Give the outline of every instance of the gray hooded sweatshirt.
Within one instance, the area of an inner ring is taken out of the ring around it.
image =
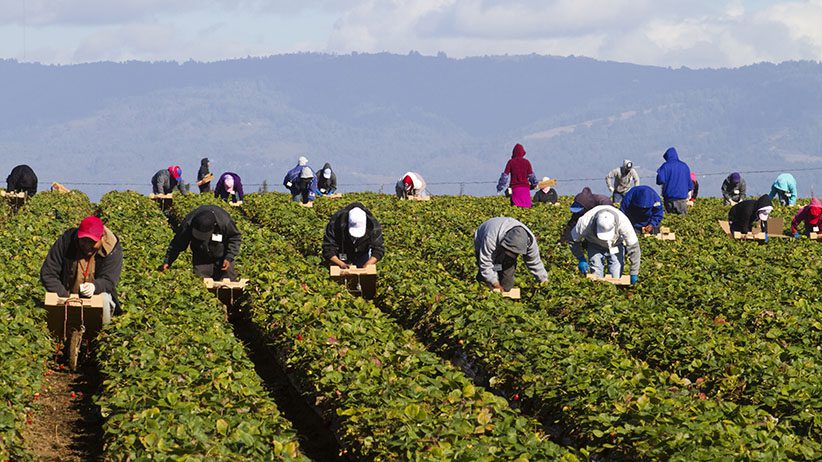
[[[486,283],[493,284],[498,281],[497,271],[494,266],[504,248],[500,245],[508,231],[516,227],[522,227],[526,232],[530,241],[517,249],[520,251],[524,250],[523,258],[524,262],[535,279],[540,282],[547,281],[547,272],[541,260],[538,245],[535,237],[528,227],[516,219],[505,217],[496,217],[488,220],[480,225],[474,236],[474,242],[475,254],[480,275]]]
[[[630,161],[626,159],[621,167],[617,167],[609,172],[605,179],[606,185],[611,192],[616,192],[620,194],[626,193],[632,186],[632,181],[634,186],[640,185],[640,180],[635,168],[632,167],[628,170],[627,165]]]

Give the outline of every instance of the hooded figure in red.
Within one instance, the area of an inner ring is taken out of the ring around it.
[[[511,191],[511,204],[518,207],[527,208],[531,208],[531,202],[530,189],[535,188],[538,182],[529,160],[525,159],[526,152],[524,148],[521,144],[516,144],[513,150],[511,158],[507,163],[503,173],[501,175],[497,187],[497,192],[503,191],[507,184]]]
[[[798,228],[800,224],[804,223],[804,232],[807,236],[811,233],[820,234],[822,229],[822,202],[816,198],[812,198],[810,204],[800,209],[793,219],[791,225],[791,232],[795,237],[799,237],[799,233]]]

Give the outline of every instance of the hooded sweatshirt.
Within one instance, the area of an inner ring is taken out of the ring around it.
[[[202,158],[201,163],[197,175],[197,181],[199,182],[210,173],[208,163],[209,165],[209,158]],[[199,186],[199,192],[209,192],[211,189],[210,181]]]
[[[33,196],[36,192],[38,185],[38,179],[32,168],[27,165],[19,165],[14,167],[7,178],[7,192],[24,192],[29,196]]]
[[[526,187],[531,188],[537,184],[537,179],[533,171],[530,161],[525,158],[526,152],[521,144],[516,144],[513,150],[511,158],[507,163],[498,183],[497,190],[499,192],[505,189],[507,182],[509,187]]]
[[[772,200],[778,196],[779,192],[788,193],[790,194],[788,198],[788,205],[796,205],[797,197],[797,184],[795,179],[790,173],[783,173],[778,176],[774,182],[771,189],[770,196]]]
[[[154,194],[167,194],[172,193],[175,188],[182,194],[185,195],[185,190],[183,189],[182,182],[177,180],[173,177],[168,169],[158,170],[152,178],[152,186]]]
[[[605,179],[606,185],[610,191],[621,194],[625,194],[632,186],[632,181],[634,186],[640,185],[640,180],[635,168],[628,168],[627,166],[630,162],[629,160],[625,160],[622,166],[614,169],[609,172]]]
[[[739,232],[745,234],[752,231],[753,223],[759,219],[758,215],[758,211],[764,207],[772,206],[771,198],[767,195],[761,195],[757,200],[751,199],[743,201],[731,207],[728,216],[728,220],[730,224],[731,232]]]
[[[698,183],[696,174],[693,172],[690,173],[690,177],[692,184],[692,190],[690,198],[693,201],[697,199],[698,198],[699,188],[699,183]]]
[[[791,233],[794,234],[798,232],[798,228],[801,223],[804,223],[805,233],[806,235],[812,232],[819,234],[822,233],[822,203],[815,197],[811,199],[810,204],[800,209],[800,210],[794,217],[791,224]]]
[[[740,177],[739,182],[735,184],[733,183],[732,178],[733,174],[730,174],[723,182],[721,187],[722,195],[727,205],[731,200],[738,203],[746,199],[746,183],[744,179]]]
[[[524,262],[529,270],[536,280],[542,282],[547,281],[547,272],[540,258],[539,249],[536,238],[527,226],[514,218],[504,217],[494,217],[481,224],[474,235],[474,244],[475,254],[480,276],[485,282],[492,285],[499,281],[495,265],[501,258],[501,254],[505,249],[503,245],[507,232],[516,227],[521,227],[525,232],[528,238],[528,242],[514,242],[506,243],[509,249],[523,255]]]
[[[241,179],[236,173],[230,172],[226,172],[221,175],[216,186],[215,185],[214,196],[227,201],[232,195],[227,189],[225,184],[227,176],[233,178],[233,202],[239,202],[243,200],[244,194]]]
[[[665,163],[662,164],[657,171],[657,175],[656,184],[662,186],[662,197],[666,200],[683,200],[688,198],[688,192],[693,189],[693,183],[690,176],[691,171],[687,164],[679,160],[678,154],[675,148],[671,147],[664,154]]]
[[[631,260],[630,275],[639,275],[641,254],[637,235],[627,216],[617,209],[611,206],[597,206],[581,217],[571,232],[571,239],[574,244],[571,247],[573,255],[578,259],[585,258],[579,243],[586,242],[591,243],[605,249],[612,249],[621,246],[625,246],[625,254]],[[615,235],[610,241],[602,241],[597,235],[597,219],[599,213],[610,213],[614,215],[615,221]]]
[[[664,210],[661,199],[654,189],[648,186],[636,186],[629,190],[622,202],[620,208],[623,213],[628,217],[635,228],[641,228],[648,225],[658,227],[664,217]]]
[[[327,261],[336,256],[349,262],[356,261],[358,257],[370,251],[370,256],[378,260],[382,259],[385,253],[383,234],[381,225],[369,210],[361,202],[353,202],[331,216],[325,230],[322,246],[322,256]],[[355,239],[351,236],[348,229],[349,224],[348,213],[354,208],[360,208],[366,213],[366,231],[363,237]],[[345,255],[346,259],[340,256]]]
[[[336,175],[331,166],[330,163],[325,163],[322,169],[317,173],[318,183],[318,189],[335,190],[337,187],[337,182]],[[331,170],[331,178],[326,179],[324,176],[324,171],[327,169]]]

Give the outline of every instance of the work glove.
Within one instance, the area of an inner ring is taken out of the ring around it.
[[[93,296],[95,291],[95,285],[92,283],[81,283],[79,291],[81,296],[89,298]]]
[[[769,236],[766,232],[765,235],[764,242],[767,243],[769,242]]]
[[[321,187],[320,192],[324,194],[326,193],[326,189],[322,188]]]
[[[799,239],[800,237],[800,233],[798,232],[796,232],[793,237],[796,239]]]
[[[638,275],[631,275],[630,278],[630,283],[631,285],[635,285],[637,283],[638,279]]]
[[[578,264],[578,268],[580,272],[584,275],[588,274],[590,268],[588,262],[583,259],[581,259]]]
[[[292,182],[287,182],[286,185],[287,188],[291,188],[292,186]]]

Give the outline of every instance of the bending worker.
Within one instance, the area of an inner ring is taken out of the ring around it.
[[[522,256],[525,263],[531,273],[538,282],[547,282],[547,273],[540,257],[539,250],[536,238],[529,228],[518,220],[507,217],[494,217],[481,224],[474,234],[474,243],[475,255],[478,267],[477,281],[485,283],[491,287],[506,292],[513,288],[517,257]]]
[[[186,195],[181,181],[181,168],[178,166],[171,166],[166,169],[157,171],[152,178],[152,189],[154,194],[171,194],[175,188],[182,194]]]
[[[721,189],[722,194],[725,205],[734,205],[746,199],[746,182],[737,171],[729,175],[723,182]]]
[[[212,205],[202,205],[191,212],[185,217],[167,250],[162,268],[163,272],[168,269],[186,247],[190,247],[192,255],[192,262],[194,273],[202,278],[211,278],[217,281],[227,278],[233,281],[238,280],[233,264],[234,258],[239,254],[241,242],[241,234],[228,213],[220,207]]]
[[[298,164],[293,168],[289,170],[284,178],[283,184],[291,193],[293,202],[300,202],[306,204],[313,201],[315,197],[316,187],[316,179],[313,170],[308,165],[308,159],[302,155],[298,160]]]
[[[336,174],[329,163],[325,163],[323,167],[317,175],[317,185],[318,195],[323,196],[333,195],[337,189],[337,181]]]
[[[771,200],[777,198],[779,203],[783,205],[796,205],[797,197],[797,184],[795,178],[790,173],[783,173],[778,176],[772,185],[770,196]]]
[[[630,220],[635,230],[651,234],[657,234],[659,231],[660,224],[664,216],[664,210],[662,204],[662,200],[653,188],[643,185],[630,189],[624,198],[621,204],[620,209]]]
[[[607,196],[593,193],[589,187],[584,187],[580,193],[575,196],[570,208],[571,216],[569,220],[565,225],[561,234],[560,243],[570,242],[571,238],[571,232],[578,221],[583,215],[595,207],[602,205],[614,206],[612,200]]]
[[[351,267],[362,268],[366,266],[375,264],[384,257],[385,250],[381,225],[365,206],[359,202],[353,202],[331,216],[325,230],[322,247],[322,255],[325,260],[344,269]]]
[[[426,188],[426,183],[422,176],[414,172],[406,172],[403,176],[396,184],[395,191],[398,198],[402,199],[406,199],[410,196],[421,197],[427,197],[428,195]]]
[[[96,294],[103,294],[103,323],[107,324],[113,315],[121,312],[117,298],[116,287],[121,274],[123,259],[122,247],[118,239],[103,223],[98,217],[90,216],[82,220],[78,228],[72,228],[64,232],[51,247],[41,268],[40,279],[46,290],[64,298],[73,293],[88,298]]]
[[[27,165],[18,165],[12,169],[7,179],[7,186],[6,190],[11,193],[25,192],[27,196],[31,197],[36,193],[38,185],[38,179],[32,168]]]
[[[767,195],[763,195],[756,200],[752,199],[743,201],[733,206],[729,211],[728,218],[731,232],[738,232],[745,234],[751,232],[755,221],[759,220],[763,232],[767,232],[767,222],[769,215],[773,209],[771,198]]]
[[[244,194],[241,178],[236,173],[230,172],[225,172],[220,177],[216,185],[214,192],[214,196],[219,198],[225,201],[229,201],[235,203],[243,202]]]
[[[555,189],[549,185],[553,183],[549,177],[543,177],[537,186],[538,188],[537,192],[534,194],[532,202],[536,204],[542,203],[555,204],[558,200],[558,195]]]
[[[617,167],[609,172],[605,179],[607,187],[612,194],[612,199],[614,203],[621,203],[625,194],[633,187],[640,185],[639,175],[634,168],[632,161],[625,159],[621,167]]]
[[[811,199],[810,204],[800,209],[798,213],[794,217],[791,223],[791,233],[797,238],[800,236],[799,227],[802,223],[804,226],[804,234],[809,235],[812,233],[820,234],[820,230],[822,226],[822,203],[815,197]]]
[[[607,256],[609,274],[614,278],[621,278],[626,253],[631,262],[630,273],[631,284],[637,283],[640,266],[641,253],[638,239],[629,219],[619,210],[610,206],[597,206],[582,216],[572,231],[572,253],[577,258],[579,271],[585,275],[591,270],[599,277],[603,277],[605,260]],[[587,261],[582,246],[583,242],[587,244]]]

